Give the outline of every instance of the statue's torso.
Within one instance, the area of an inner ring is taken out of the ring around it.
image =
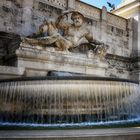
[[[64,36],[65,36],[66,39],[72,42],[73,45],[75,46],[79,45],[80,40],[84,38],[87,33],[87,30],[83,29],[82,26],[78,28],[73,26],[70,26],[67,30]]]

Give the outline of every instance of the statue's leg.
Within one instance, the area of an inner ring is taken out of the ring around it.
[[[73,47],[73,46],[72,42],[68,40],[63,37],[59,37],[61,38],[59,39],[61,43],[62,46],[61,46],[63,50],[68,51],[69,48]]]
[[[57,37],[57,41],[56,39],[55,44],[56,48],[54,48],[58,51],[68,51],[68,50],[72,45],[72,43],[64,38],[63,36],[59,35]]]
[[[27,43],[33,45],[34,45],[38,44],[38,40],[33,38],[24,38],[23,37],[22,42]]]
[[[59,34],[55,34],[55,35],[45,37],[37,38],[38,39],[30,38],[24,38],[24,42],[25,42],[32,45],[42,45],[42,46],[46,45],[50,45],[54,43],[56,47],[56,50],[63,51],[68,51],[69,48],[73,47],[73,45],[70,41],[65,39],[64,37]]]
[[[42,45],[49,45],[56,42],[58,38],[56,37],[58,36],[47,36],[49,37],[39,38],[38,40],[41,46]]]
[[[33,45],[49,45],[57,41],[58,38],[56,34],[55,36],[50,36],[38,38],[34,39],[36,38],[25,38],[24,37],[23,42]]]

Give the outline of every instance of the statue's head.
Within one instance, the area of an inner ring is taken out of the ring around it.
[[[83,24],[84,20],[84,16],[79,12],[76,11],[72,12],[71,18],[73,22],[74,26],[79,27]]]

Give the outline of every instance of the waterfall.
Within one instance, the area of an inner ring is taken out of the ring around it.
[[[125,120],[133,119],[139,117],[140,113],[139,104],[140,106],[140,96],[139,85],[135,83],[118,81],[86,80],[38,80],[34,81],[22,81],[0,82],[0,122],[23,123],[48,124],[77,123],[81,123],[85,122],[92,123]]]

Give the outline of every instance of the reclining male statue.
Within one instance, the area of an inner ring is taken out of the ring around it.
[[[64,15],[59,16],[57,20],[55,21],[49,20],[51,21],[46,21],[44,24],[39,27],[39,32],[35,35],[44,34],[44,37],[32,38],[24,38],[23,42],[24,41],[32,45],[39,45],[43,46],[52,45],[54,46],[56,50],[63,51],[69,51],[70,49],[75,48],[81,45],[82,44],[87,44],[85,43],[93,44],[93,49],[97,48],[95,46],[97,45],[104,46],[104,44],[94,39],[90,28],[84,25],[84,15],[77,11],[68,11],[64,13],[62,14]],[[69,14],[72,21],[72,23],[66,22],[65,19],[69,17]],[[61,32],[61,33],[59,32],[60,30]],[[47,33],[47,37],[46,35]]]
[[[76,11],[68,11],[70,12],[65,12],[63,15],[59,16],[57,20],[55,21],[47,21],[42,25],[39,27],[39,31],[37,34],[47,33],[47,36],[43,37],[35,38],[24,38],[24,40],[31,44],[36,45],[34,44],[45,45],[49,45],[53,43],[54,43],[56,47],[57,47],[61,50],[66,50],[70,48],[76,47],[83,43],[89,42],[93,42],[97,44],[101,44],[100,43],[94,40],[93,37],[93,36],[89,28],[84,26],[83,24],[84,22],[84,16],[80,13]],[[71,19],[73,22],[74,23],[69,23],[64,21],[64,18],[69,14],[71,14]],[[62,30],[63,31],[63,35],[60,34],[58,30]]]

